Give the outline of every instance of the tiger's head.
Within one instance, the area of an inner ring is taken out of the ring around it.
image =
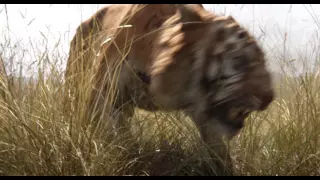
[[[266,61],[263,51],[252,36],[231,17],[222,16],[218,16],[211,13],[198,6],[190,5],[180,5],[177,9],[177,14],[166,21],[163,25],[163,29],[160,33],[157,42],[154,47],[154,60],[151,69],[151,79],[150,92],[154,97],[155,103],[165,109],[171,110],[178,109],[183,109],[188,111],[195,122],[199,126],[204,125],[208,131],[214,131],[222,135],[227,135],[230,139],[241,130],[244,125],[244,120],[251,112],[264,110],[274,100],[274,92],[272,87],[271,76],[265,65]]]

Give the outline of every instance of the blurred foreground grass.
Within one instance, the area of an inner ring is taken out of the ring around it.
[[[214,164],[206,161],[206,148],[200,145],[198,134],[190,120],[186,119],[179,113],[165,114],[160,112],[150,113],[137,110],[133,122],[133,128],[136,136],[130,140],[126,139],[106,140],[104,129],[98,129],[96,135],[92,136],[80,126],[71,126],[71,122],[63,112],[62,108],[63,88],[63,81],[62,74],[56,73],[53,68],[48,78],[44,78],[40,69],[36,80],[5,76],[1,77],[2,96],[0,102],[0,174],[5,175],[149,175],[166,173],[176,175],[212,175],[213,171],[207,172]],[[246,121],[246,125],[241,134],[230,142],[231,151],[237,175],[320,175],[319,169],[320,99],[320,81],[319,73],[303,75],[299,77],[277,77],[276,82],[277,98],[265,112],[251,115]],[[136,143],[140,144],[138,149],[134,149]],[[76,119],[77,113],[72,115]]]
[[[102,127],[93,132],[82,128],[77,121],[81,116],[82,108],[71,113],[63,111],[63,95],[64,77],[58,66],[66,57],[58,53],[50,53],[46,50],[40,51],[41,47],[31,47],[35,49],[32,60],[38,65],[34,75],[30,78],[17,74],[13,76],[1,69],[0,88],[0,175],[215,175],[217,163],[208,160],[207,149],[202,145],[197,132],[191,121],[178,112],[169,114],[160,112],[150,113],[137,109],[132,122],[135,136],[130,139],[119,137],[115,139],[107,139],[108,132],[104,131]],[[232,156],[236,175],[320,175],[320,152],[319,148],[320,122],[320,76],[319,65],[315,64],[315,71],[310,71],[297,76],[293,76],[285,72],[276,74],[274,78],[277,98],[267,110],[261,113],[254,113],[246,120],[246,126],[238,137],[234,138],[230,143],[230,149]],[[1,42],[2,46],[1,52],[12,57],[19,53],[20,49],[8,42]],[[307,62],[311,62],[311,55],[300,58]],[[10,62],[11,58],[6,58],[6,65],[15,62]],[[284,54],[279,61],[286,61]],[[19,70],[22,65],[14,67]]]

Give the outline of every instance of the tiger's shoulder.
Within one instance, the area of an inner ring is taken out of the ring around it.
[[[83,58],[87,66],[91,68],[93,59],[95,58],[99,51],[107,52],[112,58],[118,54],[120,48],[124,52],[128,50],[124,48],[130,47],[132,59],[138,59],[142,61],[131,62],[137,65],[142,71],[146,68],[141,64],[146,64],[152,52],[152,47],[154,43],[154,39],[158,36],[158,29],[162,29],[164,23],[175,15],[177,11],[177,6],[173,4],[116,4],[114,5],[105,6],[79,25],[73,38],[70,44],[69,57],[67,68],[71,68],[70,66],[75,59]],[[201,4],[188,5],[199,13],[205,10]],[[131,46],[127,45],[131,43],[135,43]]]
[[[121,33],[121,28],[130,27],[128,28],[130,36],[138,36],[160,28],[164,22],[171,17],[176,13],[177,7],[173,4],[116,4],[103,7],[86,20],[79,25],[73,38],[71,42],[72,47],[80,43],[81,39],[86,42],[81,42],[87,44],[95,40],[100,42],[99,46],[104,39],[109,35],[116,35],[121,37],[126,34],[128,37],[128,33]],[[201,4],[194,4],[196,5],[190,5],[197,11],[206,11]],[[85,45],[83,49],[86,49]]]

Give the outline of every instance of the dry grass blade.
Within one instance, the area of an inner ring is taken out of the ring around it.
[[[29,44],[22,44],[19,40],[15,42],[9,35],[9,21],[7,5],[4,5],[7,30],[1,39],[0,48],[0,175],[139,175],[143,176],[156,175],[215,175],[219,174],[218,160],[209,158],[208,150],[199,138],[199,134],[193,123],[180,112],[168,113],[161,112],[151,113],[136,109],[135,114],[131,121],[133,137],[124,136],[113,138],[113,132],[105,131],[107,119],[101,119],[98,125],[93,129],[90,123],[94,117],[86,118],[84,110],[87,106],[88,93],[92,88],[91,83],[93,73],[92,69],[75,75],[83,77],[78,88],[80,94],[76,108],[72,106],[65,112],[62,103],[64,88],[67,83],[61,70],[61,64],[65,64],[66,55],[58,50],[62,43],[59,38],[53,46],[48,46],[50,33],[40,31],[39,35],[40,41],[29,40]],[[288,54],[288,42],[290,38],[285,36],[281,32],[275,41],[281,42],[281,48],[266,45],[272,53],[273,60],[278,62],[283,72],[275,74],[275,85],[277,92],[277,98],[268,109],[262,113],[253,114],[247,119],[245,129],[229,143],[236,175],[320,175],[319,153],[320,139],[320,90],[319,37],[315,36],[316,42],[310,48],[313,54],[302,53],[293,61]],[[28,58],[32,61],[31,65],[35,72],[29,78],[18,72],[27,69],[25,65],[16,63]],[[113,39],[118,33],[102,32],[95,35],[111,34],[100,41],[102,46],[114,43]],[[107,92],[110,104],[104,104],[103,112],[108,112],[116,93],[113,86]],[[304,6],[319,28],[319,21],[312,7]],[[118,82],[118,75],[101,77],[102,80],[110,80],[112,86]],[[147,35],[133,39],[127,38],[126,49],[130,50],[132,43],[148,36]],[[299,65],[307,67],[311,66],[313,70],[296,75]],[[259,26],[264,39],[270,36],[268,31]],[[134,25],[124,25],[116,28],[124,31]],[[120,71],[120,64],[114,64],[115,71]],[[34,18],[27,23],[30,27],[35,24]],[[294,8],[290,8],[288,13],[294,13]],[[242,4],[239,9],[247,9]],[[124,58],[128,52],[122,52]]]

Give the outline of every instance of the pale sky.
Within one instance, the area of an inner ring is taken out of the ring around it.
[[[295,5],[285,4],[244,4],[204,4],[205,8],[213,11],[218,14],[232,15],[236,20],[249,29],[256,37],[260,39],[267,53],[274,54],[279,51],[283,50],[283,39],[285,32],[287,35],[288,52],[296,59],[295,55],[298,51],[309,52],[311,48],[306,48],[306,45],[311,42],[318,44],[319,40],[317,32],[320,28],[320,24],[315,23],[315,19],[320,16],[320,4],[311,5],[293,4]],[[12,42],[19,41],[27,48],[32,46],[30,42],[34,45],[43,43],[44,35],[49,43],[48,49],[52,50],[59,39],[61,44],[57,47],[59,51],[67,53],[69,48],[69,43],[77,28],[80,23],[106,4],[78,4],[80,5],[55,4],[51,5],[47,4],[13,4],[7,5],[7,15],[3,3],[0,7],[0,44],[6,41],[4,34],[9,35]],[[3,47],[0,47],[0,54],[2,50],[5,58],[9,58],[8,49],[3,50]],[[275,60],[271,56],[270,61]],[[35,51],[31,57],[35,56]],[[276,65],[272,65],[274,70]],[[10,30],[8,32],[8,25]]]

